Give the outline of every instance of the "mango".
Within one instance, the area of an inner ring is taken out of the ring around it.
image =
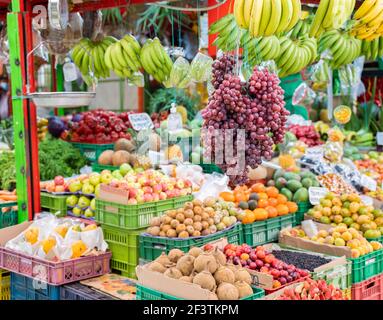
[[[307,189],[305,188],[299,188],[295,193],[293,197],[293,201],[296,202],[307,202],[309,199],[309,194]]]

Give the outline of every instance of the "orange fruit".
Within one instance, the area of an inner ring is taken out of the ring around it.
[[[268,195],[266,193],[262,192],[260,193],[258,193],[259,199],[263,199],[268,200]]]
[[[278,204],[276,208],[277,211],[279,216],[286,215],[289,213],[289,209],[287,205],[283,204]]]
[[[269,206],[269,204],[268,200],[264,199],[259,199],[258,202],[258,208],[267,208],[265,207]]]
[[[265,220],[268,218],[268,211],[262,208],[258,208],[254,210],[255,219],[256,221]]]
[[[241,192],[238,192],[234,194],[236,202],[237,202],[246,201],[244,202],[248,201],[248,197],[249,198],[245,193]]]
[[[252,211],[250,210],[246,210],[244,211],[245,215],[242,221],[243,224],[248,224],[253,223],[256,219],[255,213]]]
[[[223,199],[224,201],[231,202],[235,202],[235,197],[233,193],[231,192],[221,192],[219,195],[219,197]]]
[[[278,212],[276,208],[272,206],[269,206],[265,208],[268,213],[268,218],[273,218],[278,216]]]
[[[290,213],[294,213],[298,211],[298,205],[294,202],[288,201],[286,204],[287,208],[288,206],[289,212]]]
[[[278,200],[275,198],[270,198],[268,199],[269,205],[270,206],[276,207],[278,204]]]
[[[281,194],[280,193],[277,197],[278,204],[286,204],[288,199],[287,198],[287,197]]]
[[[258,193],[265,192],[266,188],[265,187],[262,183],[257,183],[255,184],[251,187],[251,191],[254,192]]]
[[[270,197],[277,197],[279,193],[279,190],[275,187],[271,186],[266,188],[266,192],[269,198]]]

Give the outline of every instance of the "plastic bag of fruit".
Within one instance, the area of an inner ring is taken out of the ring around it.
[[[193,194],[195,199],[203,200],[208,197],[211,197],[218,198],[220,193],[227,191],[231,191],[230,190],[228,186],[229,181],[229,177],[226,175],[219,174],[214,172],[214,173],[210,175],[206,175],[206,179],[199,192]]]
[[[196,82],[204,82],[209,80],[212,70],[213,59],[210,57],[204,54],[200,53],[198,53],[194,58],[192,62],[191,63],[190,69],[191,79]]]
[[[339,142],[334,142],[329,141],[324,145],[323,149],[323,152],[324,158],[328,160],[333,163],[341,162],[341,161],[343,157],[343,144]]]
[[[174,63],[171,70],[169,79],[164,83],[167,88],[173,87],[178,88],[185,88],[189,84],[191,80],[190,65],[188,61],[182,57],[179,57]]]
[[[301,83],[294,92],[292,100],[293,105],[299,105],[309,107],[314,103],[316,97],[316,93],[309,86],[306,82]]]

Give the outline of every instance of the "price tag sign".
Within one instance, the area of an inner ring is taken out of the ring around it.
[[[323,152],[324,154],[323,147],[321,146],[316,146],[318,147],[314,147],[306,149],[306,155],[311,156],[323,157]]]
[[[266,161],[262,161],[262,166],[277,170],[280,169],[282,169],[282,167],[277,164],[270,162]]]
[[[327,188],[319,187],[310,187],[309,190],[309,200],[312,205],[316,205],[319,204],[320,199],[324,197],[325,197],[328,192]]]
[[[362,187],[366,188],[371,191],[376,191],[377,187],[377,182],[373,179],[365,175],[362,175],[360,184],[361,182]]]
[[[154,125],[151,118],[150,117],[147,113],[139,113],[135,114],[129,114],[129,121],[131,122],[132,126],[135,131],[139,131],[147,129],[151,129],[154,128]]]
[[[383,132],[378,132],[376,135],[376,137],[377,145],[382,146],[383,146]]]
[[[366,205],[369,206],[369,205],[373,205],[373,198],[369,197],[370,196],[361,195],[360,197],[362,202]]]

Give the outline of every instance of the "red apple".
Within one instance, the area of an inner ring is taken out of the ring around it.
[[[263,261],[258,259],[256,260],[255,261],[255,262],[258,268],[262,268],[264,265]]]
[[[145,202],[149,202],[153,201],[153,197],[152,194],[148,193],[145,193],[143,197]]]
[[[256,253],[256,254],[258,258],[259,259],[263,260],[266,256],[265,252],[262,250],[258,250]]]
[[[257,265],[256,263],[252,261],[252,262],[249,263],[249,268],[252,270],[256,270],[258,266]]]
[[[249,254],[251,260],[254,261],[258,260],[257,259],[257,257],[256,253],[252,252]]]
[[[65,182],[63,177],[61,176],[56,176],[54,180],[55,185],[60,186],[64,185]]]
[[[59,192],[62,193],[60,192],[65,192],[65,187],[62,185],[56,185],[55,190],[55,192]]]
[[[162,185],[160,184],[155,184],[152,188],[154,193],[158,193],[158,194],[162,192]]]
[[[167,198],[167,194],[165,192],[161,192],[159,195],[160,200],[166,200]]]
[[[137,194],[138,194],[137,189],[133,188],[129,188],[129,198],[136,198]]]
[[[160,199],[159,194],[155,193],[153,195],[152,193],[153,199],[153,201],[159,201]]]
[[[145,192],[143,193],[151,193],[149,194],[153,193],[153,189],[151,187],[147,186],[146,186],[141,189]]]
[[[136,199],[132,198],[131,197],[128,201],[128,204],[131,205],[136,205],[138,203]]]
[[[270,273],[273,277],[274,279],[278,279],[279,276],[280,278],[280,274],[279,270],[275,269],[272,269]]]

